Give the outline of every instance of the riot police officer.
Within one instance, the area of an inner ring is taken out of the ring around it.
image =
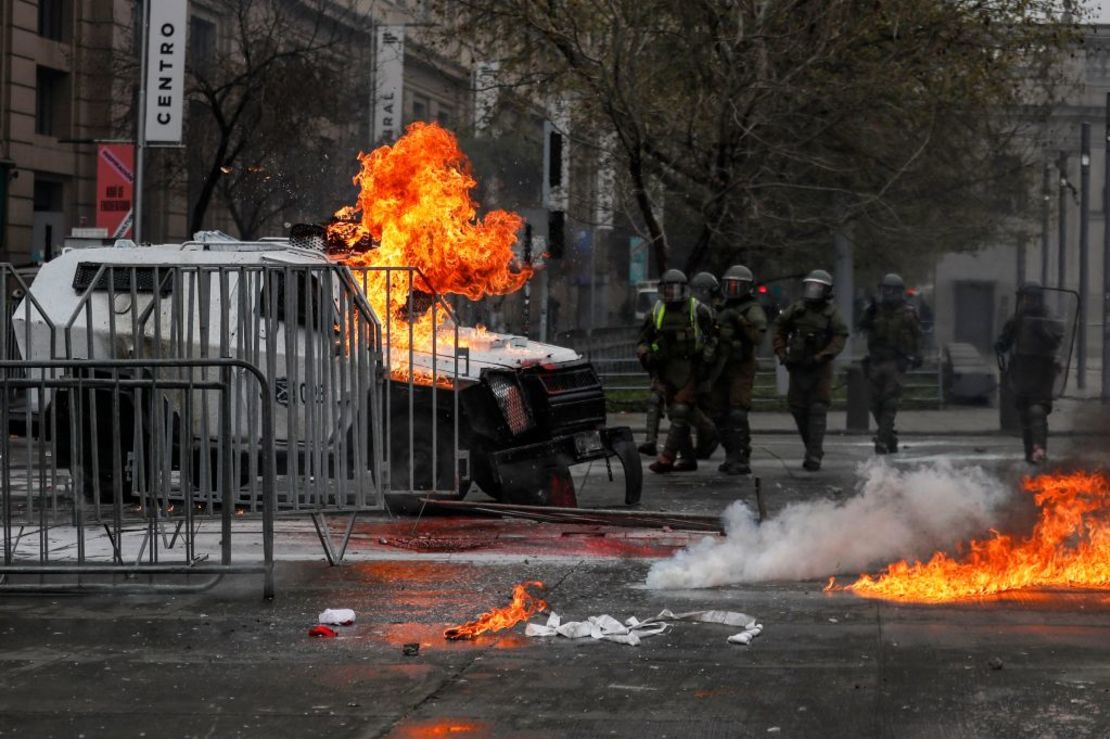
[[[689,285],[692,296],[715,312],[720,308],[721,292],[720,283],[713,274],[705,271],[696,274],[690,280]]]
[[[884,276],[879,284],[880,300],[869,305],[859,323],[859,329],[867,334],[868,353],[864,360],[864,368],[870,387],[870,409],[878,427],[874,448],[877,455],[897,452],[897,435],[895,429],[895,419],[906,370],[921,366],[920,352],[921,328],[916,311],[906,300],[905,283],[899,275],[892,273]]]
[[[827,413],[831,399],[833,375],[832,361],[844,348],[849,331],[837,308],[831,302],[833,282],[830,274],[823,270],[814,270],[803,279],[803,298],[796,301],[779,314],[773,338],[773,348],[780,362],[788,368],[790,376],[788,403],[806,449],[803,467],[810,471],[819,471],[823,454],[823,443],[827,422]]]
[[[753,294],[753,274],[746,266],[733,265],[722,276],[724,301],[717,317],[718,335],[717,357],[712,405],[718,413],[717,424],[721,431],[727,459],[718,467],[719,471],[731,475],[750,474],[750,429],[748,416],[752,402],[752,390],[757,366],[756,353],[766,333],[767,323],[765,313]]]
[[[716,342],[711,310],[690,296],[687,278],[681,271],[672,268],[663,274],[660,281],[661,300],[656,304],[642,327],[637,353],[642,364],[656,375],[662,387],[671,424],[665,444],[656,461],[649,466],[654,473],[696,470],[697,464],[691,440],[691,420],[698,384],[705,377],[713,360]],[[681,452],[683,458],[675,462]]]
[[[1005,368],[1005,376],[1012,392],[1020,416],[1026,462],[1039,465],[1044,461],[1047,448],[1048,416],[1051,412],[1055,381],[1059,370],[1056,355],[1063,342],[1065,332],[1063,323],[1052,316],[1045,306],[1043,289],[1038,282],[1027,282],[1019,289],[1015,315],[1007,321],[994,349],[1001,356],[1009,352],[1009,361]]]
[[[697,459],[708,459],[716,449],[720,441],[718,427],[712,419],[714,415],[712,404],[712,378],[707,377],[699,386],[691,418],[691,422],[696,440],[695,451]],[[698,273],[691,278],[689,283],[692,296],[702,304],[710,308],[715,317],[721,305],[721,294],[720,283],[713,274],[704,271]]]

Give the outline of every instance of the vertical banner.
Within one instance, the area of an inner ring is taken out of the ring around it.
[[[145,123],[144,140],[151,143],[181,143],[184,105],[184,83],[187,18],[187,0],[152,0],[146,4],[150,14],[147,41],[145,105],[144,118]]]
[[[495,62],[479,62],[474,69],[474,128],[476,136],[482,136],[489,128],[498,102],[499,90],[497,83],[499,63]]]
[[[96,227],[106,229],[110,238],[131,238],[133,225],[134,149],[133,144],[102,144],[98,146],[96,188]]]
[[[629,284],[634,285],[647,281],[648,276],[649,256],[648,242],[643,238],[636,235],[629,238]]]
[[[615,159],[617,143],[617,137],[615,133],[610,133],[600,139],[597,165],[594,221],[598,230],[612,230],[613,226],[615,197],[614,193],[616,180]]]
[[[373,145],[383,141],[392,142],[402,133],[404,69],[404,25],[384,25],[377,28],[375,67],[375,83],[373,113]]]

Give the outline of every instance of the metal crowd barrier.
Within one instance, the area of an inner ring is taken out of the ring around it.
[[[373,296],[379,306],[379,326],[385,379],[382,390],[382,438],[389,441],[383,445],[383,493],[412,492],[459,497],[469,476],[469,455],[462,447],[459,428],[459,401],[460,381],[470,369],[469,348],[465,339],[460,339],[460,327],[454,311],[417,268],[349,266],[348,270],[363,294]]]
[[[55,378],[31,363],[48,359],[87,360],[81,420],[101,422],[105,393],[114,397],[114,388],[89,385],[92,380],[118,379],[95,362],[129,359],[153,361],[176,367],[178,385],[159,384],[160,403],[142,396],[143,387],[126,387],[118,429],[138,439],[157,423],[169,450],[155,460],[176,482],[160,490],[175,501],[189,500],[211,517],[227,499],[247,514],[258,512],[271,492],[275,515],[310,515],[330,562],[342,560],[359,512],[383,510],[388,494],[404,503],[431,493],[457,496],[468,478],[468,457],[460,448],[458,388],[470,361],[449,306],[414,268],[350,268],[290,257],[272,264],[246,263],[223,256],[217,246],[189,243],[181,251],[209,249],[202,264],[121,264],[80,263],[71,284],[50,286],[56,294],[39,296],[6,265],[0,265],[3,286],[10,282],[24,293],[0,338],[0,359],[10,360],[5,376],[41,382]],[[68,490],[71,497],[94,497],[114,484],[114,472],[147,481],[150,463],[140,442],[111,455],[100,449],[89,456],[83,491]],[[19,417],[5,425],[45,448],[59,404],[51,402],[54,388],[23,386]],[[275,459],[275,482],[267,488],[258,472],[266,455]],[[332,541],[327,515],[347,516],[338,546]],[[226,379],[214,365],[198,366],[192,361],[239,360]],[[224,379],[229,410],[222,416],[213,393]],[[378,318],[367,297],[382,298],[391,308]],[[265,380],[265,393],[254,384],[244,366],[256,368]],[[267,412],[273,419],[273,433],[264,438],[259,425]],[[420,322],[441,325],[441,329],[421,339]],[[52,476],[49,455],[37,461],[43,476]],[[96,437],[106,430],[94,425],[74,432]],[[10,305],[8,289],[0,286],[0,305]],[[9,381],[5,397],[18,390]]]
[[[3,533],[3,561],[0,565],[0,590],[39,591],[103,589],[207,589],[226,574],[263,574],[265,597],[273,597],[274,494],[273,417],[268,406],[262,405],[258,428],[261,451],[256,472],[263,492],[255,509],[261,524],[263,562],[238,562],[233,556],[233,519],[239,512],[234,504],[232,407],[235,387],[249,377],[263,398],[271,389],[259,369],[238,359],[56,360],[0,360],[0,385],[5,393],[22,395],[25,436],[0,435],[0,521]],[[173,463],[186,455],[179,430],[170,420],[174,399],[184,394],[211,402],[216,434],[201,445],[202,457],[212,454],[213,474],[202,489],[190,465]],[[155,583],[154,576],[189,575],[187,584]],[[6,430],[13,418],[11,405],[0,406],[0,423]],[[218,530],[208,531],[211,521],[219,521]],[[6,341],[0,340],[0,352],[7,352]],[[138,585],[138,576],[151,578]]]

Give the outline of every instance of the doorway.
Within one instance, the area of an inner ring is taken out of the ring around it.
[[[967,343],[976,347],[986,357],[991,354],[995,337],[994,316],[995,294],[995,281],[955,281],[955,323],[954,340],[959,343]]]

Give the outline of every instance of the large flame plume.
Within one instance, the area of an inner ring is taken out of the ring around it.
[[[548,605],[544,600],[528,592],[527,587],[543,589],[543,583],[539,581],[519,583],[514,588],[511,602],[509,606],[492,610],[482,614],[474,620],[461,625],[448,628],[444,633],[445,638],[455,640],[472,638],[483,633],[507,629],[547,609]]]
[[[408,348],[411,325],[413,346],[430,352],[433,331],[444,332],[450,321],[447,309],[441,304],[432,309],[430,297],[417,295],[410,306],[410,289],[427,294],[457,293],[473,300],[517,291],[532,276],[531,267],[518,264],[512,249],[523,221],[519,215],[501,210],[490,211],[482,218],[477,218],[477,206],[470,194],[477,183],[454,135],[435,124],[416,122],[394,143],[359,155],[361,167],[353,182],[361,188],[356,205],[345,207],[336,212],[336,222],[328,226],[329,240],[345,243],[352,251],[342,258],[348,265],[387,268],[415,267],[415,271],[368,272],[365,288],[368,300],[383,323],[390,323],[390,344],[395,348]],[[354,252],[360,244],[376,243],[378,247]]]
[[[865,574],[853,583],[841,588],[832,579],[825,590],[846,589],[863,596],[907,602],[941,602],[1036,587],[1078,587],[1101,588],[1110,586],[1110,478],[1103,472],[1076,472],[1044,475],[1023,479],[1023,490],[1033,495],[1039,510],[1038,520],[1029,536],[1019,538],[995,532],[993,538],[983,541],[971,540],[965,557],[954,559],[939,551],[926,562],[897,561],[874,578]]]

